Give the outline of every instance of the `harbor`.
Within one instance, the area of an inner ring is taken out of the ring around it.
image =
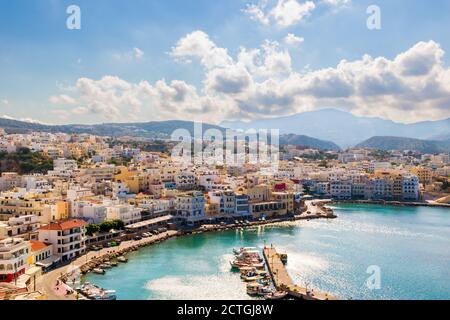
[[[285,259],[282,254],[277,253],[276,248],[272,247],[265,247],[263,250],[263,255],[265,260],[272,279],[275,286],[278,291],[283,292],[287,292],[289,296],[300,299],[307,300],[337,300],[337,298],[329,294],[318,291],[311,289],[301,287],[295,284],[288,273],[285,267]]]
[[[236,255],[232,248],[256,247],[262,258],[264,245],[273,243],[278,253],[288,253],[288,261],[285,268],[294,285],[306,288],[317,296],[319,290],[343,300],[352,299],[439,299],[448,298],[448,283],[440,276],[446,272],[448,229],[445,224],[449,212],[440,208],[367,206],[352,204],[332,207],[340,219],[285,222],[273,225],[251,226],[243,230],[224,228],[214,232],[204,232],[172,238],[149,247],[143,247],[137,251],[131,251],[127,254],[128,262],[107,270],[105,275],[90,273],[83,276],[84,280],[108,289],[117,290],[117,300],[176,299],[228,299],[241,300],[264,299],[264,297],[249,295],[246,287],[252,283],[244,281],[239,270],[232,271],[230,263]],[[403,272],[406,278],[414,281],[403,281],[387,273],[383,273],[383,286],[381,290],[368,290],[365,286],[367,267],[373,264],[374,260],[383,268],[389,267],[394,273]],[[419,242],[434,250],[422,252],[437,263],[432,267],[416,255]],[[425,220],[433,224],[432,233],[420,223]],[[412,291],[412,284],[422,286],[425,290],[420,293]],[[402,250],[389,250],[393,244]],[[271,277],[267,263],[264,271]],[[405,262],[411,265],[411,269],[404,269]],[[270,277],[269,285],[274,284]]]

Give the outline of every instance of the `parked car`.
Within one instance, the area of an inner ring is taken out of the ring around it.
[[[140,236],[135,236],[134,239],[136,241],[142,240],[142,237]]]

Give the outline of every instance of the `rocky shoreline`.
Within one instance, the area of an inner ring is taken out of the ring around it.
[[[244,225],[239,224],[223,225],[203,225],[197,229],[186,231],[169,231],[155,239],[154,237],[137,241],[133,241],[133,243],[122,248],[115,249],[113,248],[109,251],[97,257],[92,258],[79,267],[82,274],[85,275],[97,268],[102,264],[117,259],[117,258],[139,250],[139,249],[160,243],[174,237],[179,237],[183,236],[224,231],[240,229],[245,229],[260,226],[273,225],[284,222],[303,220],[324,219],[332,219],[337,218],[329,208],[324,208],[324,214],[318,215],[308,215],[304,213],[300,215],[295,215],[287,217],[273,219],[262,221],[254,221]],[[64,274],[58,279],[65,283],[69,280],[71,274]]]

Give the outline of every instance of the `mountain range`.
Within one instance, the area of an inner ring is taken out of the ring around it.
[[[416,150],[429,153],[442,152],[450,152],[450,119],[438,121],[428,121],[411,124],[404,124],[378,118],[358,117],[346,112],[333,109],[325,109],[316,111],[297,114],[291,116],[274,118],[249,122],[235,121],[226,121],[220,125],[203,124],[203,131],[210,129],[217,129],[224,132],[225,128],[238,129],[280,129],[280,143],[327,150],[338,150],[352,146],[377,148],[387,150]],[[168,139],[175,129],[187,129],[193,136],[194,122],[177,120],[134,123],[108,123],[88,125],[77,124],[63,125],[50,125],[0,118],[0,128],[4,128],[9,133],[23,133],[32,131],[49,132],[54,133],[59,132],[71,134],[84,133],[96,135],[117,137],[126,136],[159,139]]]
[[[357,147],[364,148],[369,148],[383,150],[412,150],[419,151],[423,153],[450,153],[450,139],[445,141],[425,140],[416,139],[400,137],[385,137],[373,137],[357,145]]]
[[[221,126],[234,129],[279,129],[281,134],[294,134],[311,136],[323,140],[332,141],[343,148],[354,146],[363,141],[375,136],[393,136],[427,140],[444,140],[450,137],[450,118],[445,120],[437,121],[427,121],[410,124],[404,124],[378,118],[362,117],[358,117],[346,112],[335,109],[323,109],[321,110],[301,113],[290,116],[256,120],[250,122],[236,121],[226,121],[221,123]]]

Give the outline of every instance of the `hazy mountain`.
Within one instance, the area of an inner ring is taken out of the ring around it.
[[[444,141],[423,140],[410,138],[398,137],[379,136],[377,137],[373,137],[357,145],[357,147],[366,148],[370,148],[382,150],[414,150],[419,151],[425,153],[439,153],[443,152],[447,153],[450,152],[450,140]]]
[[[180,121],[176,120],[172,121],[150,122],[140,123],[110,123],[90,125],[47,125],[0,118],[0,128],[4,129],[9,133],[23,133],[33,131],[49,132],[76,133],[85,133],[102,136],[112,136],[116,137],[123,136],[128,136],[152,138],[167,138],[177,129],[186,129],[193,134],[194,123],[189,121]],[[211,128],[215,129],[224,130],[222,127],[208,124],[203,124],[203,131],[207,130]]]
[[[287,134],[291,133],[312,136],[319,139],[332,141],[343,147],[353,146],[362,141],[375,136],[400,136],[419,139],[436,139],[436,137],[445,137],[450,134],[450,119],[439,121],[428,121],[411,124],[403,124],[378,118],[360,117],[355,116],[349,113],[333,109],[324,109],[316,111],[297,114],[291,116],[274,118],[259,120],[255,120],[248,123],[240,121],[226,121],[220,124],[224,127],[236,129],[279,129],[281,134]]]
[[[280,145],[292,145],[305,147],[322,150],[327,150],[338,151],[340,150],[339,146],[332,142],[328,141],[321,140],[301,135],[290,134],[286,135],[280,135]]]

